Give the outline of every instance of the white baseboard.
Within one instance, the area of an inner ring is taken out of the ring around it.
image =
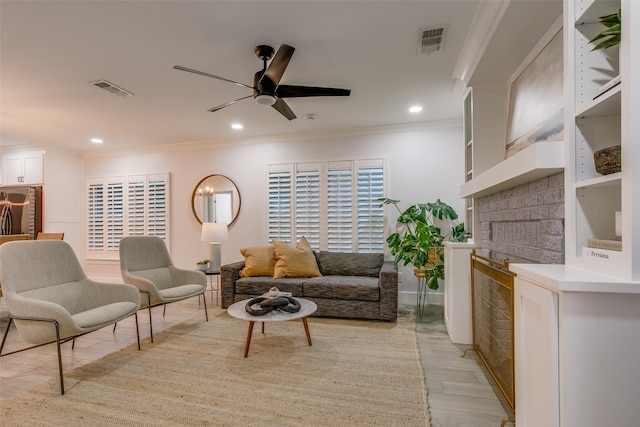
[[[406,306],[416,306],[417,300],[415,292],[399,292],[398,297],[398,304]],[[427,293],[425,297],[426,304],[444,305],[444,293]]]

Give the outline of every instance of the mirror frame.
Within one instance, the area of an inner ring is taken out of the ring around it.
[[[195,202],[195,198],[201,185],[207,180],[211,178],[217,177],[225,179],[233,186],[234,191],[237,196],[237,208],[234,208],[234,212],[232,212],[232,219],[228,226],[232,225],[236,221],[241,209],[241,198],[240,193],[237,186],[233,180],[224,175],[218,174],[211,174],[201,179],[196,185],[192,193],[191,202],[192,211],[194,216],[199,223],[202,224],[202,220],[196,210]]]

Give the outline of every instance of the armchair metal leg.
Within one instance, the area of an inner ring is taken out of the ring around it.
[[[208,314],[206,302],[206,297],[204,293],[203,294],[204,308],[206,320],[208,323]]]
[[[137,312],[133,314],[135,318],[136,328],[137,340],[138,350],[141,350],[140,339],[139,330],[139,326],[138,321]]]
[[[149,316],[150,334],[150,338],[152,344],[154,341],[153,336],[152,319],[151,306],[149,306],[148,309]]]
[[[22,320],[41,321],[52,323],[54,324],[56,333],[56,343],[58,359],[58,365],[61,395],[64,395],[64,386],[63,371],[61,355],[61,343],[65,342],[68,340],[60,341],[59,323],[54,319],[24,317],[10,315],[10,319],[2,339],[2,343],[0,343],[0,357],[9,355],[50,344],[51,342],[44,343],[3,354],[2,353],[11,324],[14,319]]]

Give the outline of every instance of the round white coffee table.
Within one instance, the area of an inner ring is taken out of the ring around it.
[[[245,300],[237,302],[228,307],[227,311],[230,316],[243,320],[249,321],[248,331],[244,351],[244,357],[247,358],[254,325],[257,321],[262,322],[262,333],[264,333],[264,323],[269,322],[286,321],[291,320],[302,319],[309,347],[312,345],[311,339],[306,318],[316,312],[317,306],[314,302],[300,298],[293,298],[299,302],[301,307],[298,312],[293,313],[282,311],[274,310],[264,315],[256,316],[250,314],[246,312],[245,307],[249,300]]]

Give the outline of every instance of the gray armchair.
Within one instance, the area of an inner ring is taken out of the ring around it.
[[[0,356],[5,356],[54,342],[57,344],[58,362],[61,394],[64,394],[64,385],[60,345],[77,337],[115,323],[132,315],[135,317],[137,334],[138,326],[137,312],[140,306],[140,292],[132,285],[100,283],[87,278],[72,248],[65,241],[42,240],[40,241],[13,241],[0,246],[0,280],[3,286],[4,297],[10,314],[10,319],[0,346]],[[24,341],[33,346],[8,353],[2,354],[11,323],[15,323],[17,330]],[[138,346],[140,350],[140,342],[138,333]]]
[[[153,343],[153,334],[151,312],[152,307],[162,305],[166,308],[166,304],[196,296],[203,295],[207,287],[207,282],[205,274],[199,271],[182,269],[175,267],[172,262],[165,243],[162,239],[154,236],[130,236],[121,239],[119,247],[121,274],[124,282],[136,286],[143,294],[141,308],[148,308],[151,340]],[[208,316],[205,297],[204,302],[205,317],[208,322]]]

